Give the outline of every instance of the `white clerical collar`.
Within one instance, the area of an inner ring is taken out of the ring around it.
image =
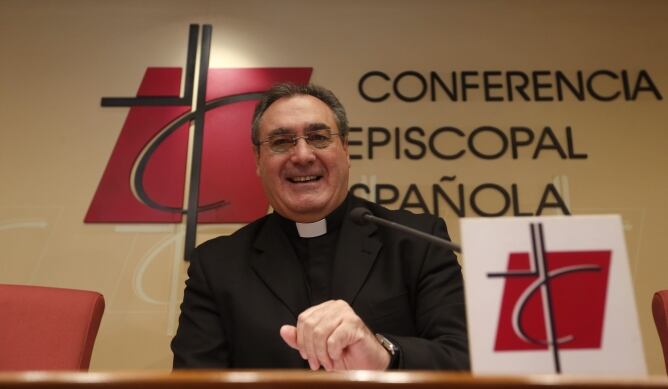
[[[305,238],[310,238],[317,237],[323,235],[327,233],[327,224],[326,219],[324,219],[311,223],[303,223],[295,222],[298,233],[300,237]]]

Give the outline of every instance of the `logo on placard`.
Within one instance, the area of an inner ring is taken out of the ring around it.
[[[185,72],[181,68],[148,67],[135,97],[104,97],[101,102],[102,107],[131,107],[85,218],[86,223],[110,222],[115,223],[180,223],[186,215],[185,257],[194,249],[197,223],[247,223],[267,213],[268,203],[255,172],[255,163],[250,138],[251,119],[254,107],[262,93],[278,82],[308,83],[313,68],[209,68],[212,26],[203,24],[199,46],[200,25],[190,25]],[[200,65],[196,74],[195,69],[197,61]]]
[[[487,273],[489,278],[504,277],[505,281],[494,348],[495,352],[512,351],[550,351],[553,357],[555,372],[561,373],[560,350],[573,349],[597,349],[601,347],[608,278],[611,256],[611,250],[581,251],[546,251],[542,223],[531,223],[532,252],[510,253],[506,272]]]

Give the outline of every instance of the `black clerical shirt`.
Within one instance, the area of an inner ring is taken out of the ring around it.
[[[350,195],[349,194],[339,207],[326,217],[326,234],[309,238],[300,237],[295,222],[285,218],[276,213],[283,226],[289,241],[302,265],[307,283],[311,306],[316,305],[332,299],[331,287],[332,271],[332,264],[335,258],[340,228],[347,213]]]

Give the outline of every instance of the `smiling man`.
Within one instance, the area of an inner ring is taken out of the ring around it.
[[[346,139],[347,133],[347,126],[341,132],[331,109],[319,98],[309,95],[296,95],[275,100],[259,118],[257,135],[261,141],[253,140],[256,145],[257,171],[266,194],[275,211],[281,215],[296,222],[307,223],[322,220],[344,201],[348,187],[348,173],[350,164]],[[294,137],[302,136],[302,141]]]
[[[256,156],[257,172],[274,212],[246,226],[230,236],[216,238],[198,247],[191,261],[177,333],[172,342],[175,368],[303,368],[332,370],[405,368],[410,369],[468,369],[469,365],[461,270],[453,253],[399,232],[370,225],[358,226],[346,216],[352,208],[364,206],[377,215],[448,239],[444,221],[436,217],[389,210],[348,194],[349,157],[347,140],[348,126],[344,108],[329,90],[313,85],[278,84],[267,92],[256,107],[251,136]]]

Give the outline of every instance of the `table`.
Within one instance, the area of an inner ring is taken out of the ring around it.
[[[328,389],[341,389],[345,388],[360,389],[390,388],[394,389],[473,388],[488,388],[503,389],[510,388],[531,389],[535,388],[548,389],[558,388],[571,389],[616,388],[668,388],[668,377],[657,376],[651,377],[592,377],[545,375],[507,376],[475,376],[464,373],[414,371],[378,372],[365,371],[345,372],[316,372],[293,370],[194,370],[173,372],[140,371],[124,372],[32,372],[0,373],[0,389],[59,389],[63,388],[88,389],[190,388],[251,389],[305,389],[309,388]]]

